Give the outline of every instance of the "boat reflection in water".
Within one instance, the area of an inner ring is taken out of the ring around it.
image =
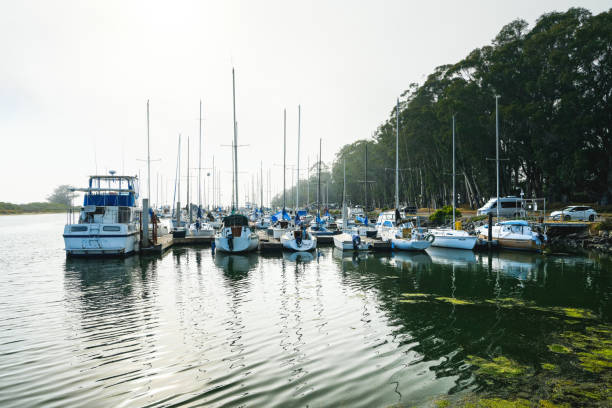
[[[217,267],[222,269],[225,273],[246,273],[256,268],[258,264],[259,257],[257,253],[230,254],[221,252],[217,252],[214,256],[214,263]]]
[[[283,259],[291,262],[300,263],[306,263],[310,262],[314,260],[316,256],[316,252],[287,252],[283,251],[282,256],[283,254]]]
[[[432,264],[432,259],[427,252],[410,252],[396,251],[398,252],[393,252],[389,262],[393,265],[403,270],[408,270],[420,267],[428,266]]]
[[[465,266],[469,264],[476,264],[476,257],[473,251],[469,251],[461,249],[457,249],[437,247],[432,246],[426,250],[427,254],[430,256],[432,261],[437,264],[451,264]]]
[[[534,280],[538,280],[539,271],[543,271],[545,264],[545,257],[536,253],[509,251],[502,251],[490,253],[481,253],[476,255],[477,261],[484,268],[494,272],[499,272],[509,277],[515,278],[521,281]]]

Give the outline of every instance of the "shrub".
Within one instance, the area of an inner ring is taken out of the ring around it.
[[[442,208],[437,210],[429,216],[429,220],[433,222],[434,224],[439,225],[446,223],[448,221],[452,221],[452,215],[453,211],[452,206],[445,206]],[[456,208],[455,213],[456,218],[461,218],[461,212]]]

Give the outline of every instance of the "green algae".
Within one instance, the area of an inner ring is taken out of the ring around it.
[[[425,297],[429,297],[434,295],[429,294],[419,293],[402,293],[401,296],[406,297],[418,297],[420,298]]]
[[[439,301],[450,303],[456,305],[472,305],[475,303],[470,301],[453,298],[447,297],[436,297],[435,299]]]
[[[580,364],[584,370],[594,373],[599,373],[603,371],[608,369],[612,369],[612,349],[608,348],[599,348],[593,350],[590,352],[584,352],[578,353]]]
[[[479,367],[475,374],[485,377],[495,379],[505,379],[522,376],[527,372],[528,367],[521,365],[515,361],[503,356],[496,357],[492,360],[488,360],[475,356],[467,356],[467,360],[470,364]]]
[[[552,400],[571,404],[571,406],[588,404],[590,405],[596,402],[602,402],[604,404],[612,398],[612,392],[609,386],[611,384],[588,382],[577,383],[572,380],[565,380],[556,380],[552,382]]]
[[[422,300],[414,299],[400,299],[399,302],[401,303],[414,304],[419,303],[423,303],[423,301]]]
[[[436,408],[445,408],[450,406],[451,405],[450,401],[446,400],[447,399],[443,399],[441,400],[436,400],[435,403],[434,402]]]
[[[565,307],[567,308],[558,308],[560,311],[564,313],[567,317],[581,319],[592,319],[596,318],[596,315],[592,312],[586,309],[578,308],[569,308]]]
[[[542,369],[549,371],[555,372],[559,371],[559,367],[553,364],[549,363],[542,363],[541,366]]]
[[[569,348],[563,345],[559,344],[552,344],[547,346],[549,350],[555,353],[562,354],[567,354],[571,352],[572,350]]]

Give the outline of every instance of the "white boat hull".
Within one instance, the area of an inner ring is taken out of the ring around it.
[[[409,251],[423,251],[431,246],[431,242],[427,240],[407,239],[399,238],[395,238],[391,240],[393,249]]]
[[[434,235],[435,239],[431,245],[431,246],[436,247],[443,247],[448,248],[459,249],[472,250],[476,244],[477,238],[476,236],[472,236],[468,234],[463,231],[455,231],[441,232],[434,230],[429,231]]]
[[[333,236],[334,242],[334,246],[339,249],[343,251],[354,251],[352,250],[361,251],[366,251],[370,249],[370,244],[362,241],[357,245],[355,246],[353,242],[353,236],[349,234],[344,233],[338,234]]]
[[[82,224],[70,224],[65,227],[64,237],[66,256],[89,256],[93,257],[102,256],[125,256],[133,254],[139,250],[140,235],[138,231],[127,232],[127,225],[119,225],[115,226],[106,224],[98,225],[99,228],[92,228],[95,224],[87,224],[88,231],[78,232],[71,232],[72,226],[85,226]],[[103,226],[108,227],[120,227],[120,231],[107,232],[101,231]]]
[[[229,253],[235,253],[250,252],[257,249],[259,242],[259,238],[257,234],[253,232],[248,228],[244,228],[240,235],[236,237],[228,238],[226,233],[223,231],[215,236],[215,246],[218,251]]]
[[[290,230],[283,234],[280,240],[283,247],[285,249],[298,252],[304,252],[311,251],[316,249],[317,241],[316,237],[306,232],[306,236],[301,241],[299,244],[296,238],[295,239],[295,235],[299,232]]]

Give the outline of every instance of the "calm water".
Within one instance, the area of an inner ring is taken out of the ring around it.
[[[546,347],[567,326],[577,331],[595,323],[608,328],[611,318],[612,273],[609,261],[575,257],[552,257],[515,253],[486,255],[439,250],[421,254],[342,256],[331,248],[321,248],[319,255],[231,256],[211,253],[209,248],[173,248],[162,258],[130,258],[122,260],[66,260],[61,236],[65,215],[0,216],[0,407],[130,406],[310,406],[383,407],[398,404],[427,406],[439,396],[489,393],[488,384],[477,375],[469,356],[484,358],[507,357],[538,373],[543,362],[559,358]]]

